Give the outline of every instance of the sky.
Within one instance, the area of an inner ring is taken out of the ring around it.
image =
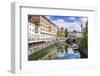
[[[71,32],[75,30],[75,31],[80,32],[82,31],[81,25],[84,29],[85,25],[84,24],[86,23],[87,19],[87,17],[83,17],[73,16],[46,16],[48,19],[59,27],[60,27],[64,26],[62,27],[67,28],[69,32]]]

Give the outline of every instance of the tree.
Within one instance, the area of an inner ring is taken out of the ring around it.
[[[86,23],[86,27],[83,28],[83,34],[82,43],[82,47],[86,49],[88,48],[88,26],[87,28],[88,24],[88,20]]]
[[[65,32],[65,37],[68,37],[68,31],[66,27]]]
[[[57,31],[57,37],[61,37],[61,35],[60,31]]]

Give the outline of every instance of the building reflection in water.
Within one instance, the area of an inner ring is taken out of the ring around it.
[[[80,53],[77,51],[71,50],[73,49],[69,46],[71,45],[65,44],[55,44],[51,46],[50,45],[47,49],[46,47],[46,50],[42,50],[36,54],[35,53],[29,56],[29,60],[54,60],[57,59],[55,60],[62,59],[79,59],[80,57]]]
[[[57,53],[57,57],[64,57],[65,53],[65,46],[64,45],[59,47],[58,47],[57,51],[58,49]]]
[[[47,55],[42,59],[47,60],[60,59],[79,59],[80,57],[80,53],[77,51],[75,51],[67,45],[57,45],[60,47],[58,47]]]

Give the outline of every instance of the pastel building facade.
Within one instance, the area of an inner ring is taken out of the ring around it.
[[[57,26],[54,24],[44,16],[30,15],[28,15],[28,39],[29,43],[35,42],[39,42],[43,41],[47,42],[51,41],[55,41],[56,39],[57,30]]]
[[[73,32],[69,32],[68,35],[69,38],[73,38],[74,39],[78,38],[82,38],[83,34],[82,36],[82,32],[78,32],[74,31]]]

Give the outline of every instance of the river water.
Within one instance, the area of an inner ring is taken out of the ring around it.
[[[85,56],[85,55],[78,50],[74,50],[70,47],[72,46],[66,43],[56,43],[54,44],[49,46],[38,51],[39,52],[33,53],[33,54],[28,56],[28,60],[30,61],[35,60],[55,60],[68,59],[79,59]]]

